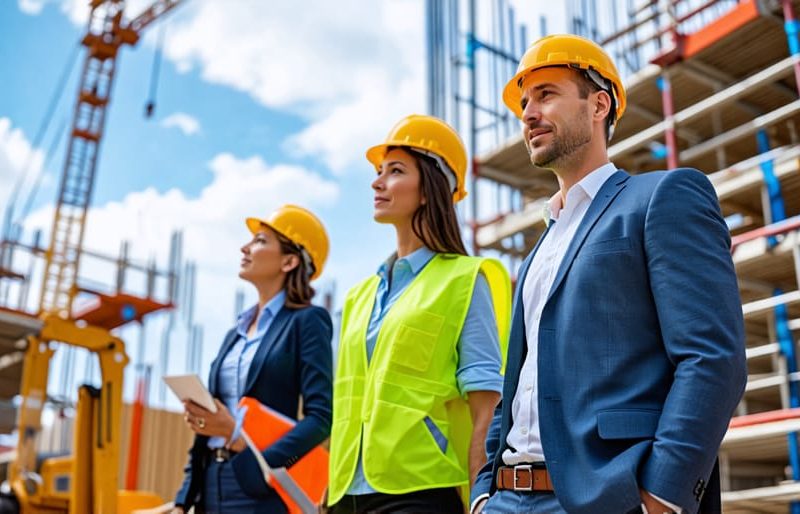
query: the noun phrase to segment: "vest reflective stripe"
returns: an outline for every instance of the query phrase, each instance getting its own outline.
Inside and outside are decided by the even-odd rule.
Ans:
[[[468,481],[468,452],[472,428],[468,404],[459,392],[456,379],[458,360],[457,345],[471,299],[477,273],[482,270],[491,290],[504,362],[509,322],[511,295],[508,274],[499,262],[491,259],[437,254],[403,292],[383,319],[371,361],[368,366],[366,355],[366,333],[380,278],[373,276],[352,288],[348,293],[344,306],[334,389],[333,422],[331,437],[329,504],[340,501],[352,481],[361,449],[365,477],[370,485],[379,492],[398,494],[425,489],[466,485]]]

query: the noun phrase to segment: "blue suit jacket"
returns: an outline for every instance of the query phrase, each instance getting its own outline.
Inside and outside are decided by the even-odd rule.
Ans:
[[[558,501],[570,513],[626,513],[640,505],[640,487],[693,513],[697,511],[714,466],[719,445],[746,383],[743,319],[736,277],[730,254],[730,240],[713,187],[703,174],[691,168],[633,176],[619,170],[599,189],[566,252],[543,310],[539,330],[538,376],[540,433],[544,452]],[[498,406],[487,437],[488,464],[478,474],[472,497],[495,491],[495,477],[512,423],[512,405],[527,347],[521,291],[536,247],[521,266],[515,296],[502,404]]]
[[[304,417],[291,431],[262,453],[271,467],[288,467],[328,437],[330,432],[332,404],[332,326],[329,314],[321,307],[311,306],[302,309],[281,308],[259,345],[248,372],[244,395],[256,398],[262,403],[293,419],[297,418],[299,400],[302,395]],[[185,471],[185,480],[176,497],[175,505],[184,505],[186,510],[195,504],[202,512],[205,470],[208,463],[207,436],[196,436]],[[238,482],[243,491],[252,496],[268,501],[282,502],[274,491],[266,485],[255,458],[248,450],[235,456],[231,461]],[[218,397],[218,378],[220,365],[237,338],[236,332],[233,328],[227,335],[217,356],[211,365],[209,377],[209,390],[214,397]]]

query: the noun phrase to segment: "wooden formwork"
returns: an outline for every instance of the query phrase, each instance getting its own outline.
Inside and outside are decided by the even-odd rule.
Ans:
[[[167,501],[171,501],[182,483],[184,474],[183,470],[188,460],[188,453],[193,441],[194,434],[185,424],[182,413],[150,408],[146,408],[144,412],[141,433],[139,469],[136,489],[155,492]],[[122,433],[119,474],[120,478],[119,487],[124,487],[130,445],[132,409],[131,404],[126,404],[123,409],[122,422]]]

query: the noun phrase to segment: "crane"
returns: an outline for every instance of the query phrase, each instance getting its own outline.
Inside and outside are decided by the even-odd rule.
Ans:
[[[124,18],[125,0],[90,0],[90,14],[87,31],[81,42],[86,49],[48,248],[39,305],[43,328],[39,334],[28,337],[20,391],[22,399],[18,414],[18,438],[16,458],[9,465],[9,477],[14,497],[11,508],[24,514],[54,513],[73,514],[127,513],[133,509],[158,506],[162,500],[153,494],[117,490],[118,479],[123,372],[128,360],[123,341],[110,333],[111,329],[132,320],[131,316],[119,315],[121,296],[125,306],[137,305],[136,320],[146,313],[171,305],[159,304],[148,298],[136,298],[129,295],[103,296],[105,307],[73,316],[73,301],[79,290],[77,280],[85,227],[117,64],[119,49],[124,45],[135,45],[147,27],[185,0],[156,0],[138,16],[129,21]],[[99,388],[83,386],[79,389],[71,455],[41,459],[36,454],[36,440],[41,429],[41,414],[47,391],[50,362],[55,350],[51,342],[63,343],[69,348],[83,348],[97,355],[101,367],[102,382]],[[0,501],[0,512],[8,506]]]
[[[87,50],[83,66],[70,134],[46,258],[44,279],[41,288],[39,307],[40,313],[53,312],[66,319],[71,316],[72,302],[77,292],[76,284],[87,214],[92,194],[98,158],[117,65],[118,51],[124,45],[136,45],[144,29],[180,4],[184,0],[157,0],[137,17],[126,24],[123,18],[125,0],[91,0],[91,10],[87,32],[82,41]]]

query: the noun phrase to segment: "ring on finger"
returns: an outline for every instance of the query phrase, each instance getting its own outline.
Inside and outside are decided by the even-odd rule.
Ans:
[[[197,426],[201,429],[205,428],[206,423],[205,422],[204,418],[200,417],[202,418],[197,418],[196,423]]]

